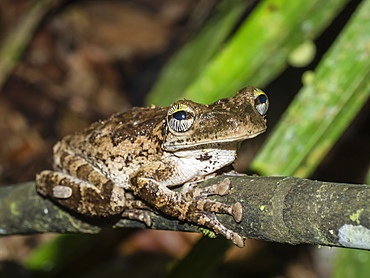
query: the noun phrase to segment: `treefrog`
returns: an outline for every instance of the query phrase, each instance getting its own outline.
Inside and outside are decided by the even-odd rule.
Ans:
[[[158,210],[167,215],[183,221],[188,221],[208,228],[230,240],[239,247],[244,246],[244,240],[239,234],[227,228],[217,220],[216,213],[224,213],[232,215],[237,223],[243,218],[243,208],[239,202],[230,205],[208,199],[209,195],[227,195],[231,187],[229,179],[225,178],[223,182],[204,188],[197,187],[196,183],[212,175],[217,171],[235,160],[238,147],[243,140],[255,137],[266,130],[266,121],[265,117],[268,107],[268,99],[265,93],[251,86],[239,90],[234,97],[221,99],[209,105],[204,105],[185,99],[177,101],[167,108],[153,106],[145,108],[133,108],[127,112],[114,115],[106,120],[98,121],[82,132],[67,136],[56,144],[53,149],[54,171],[44,170],[36,176],[37,191],[69,209],[88,216],[109,216],[119,214],[123,217],[142,221],[149,225],[151,224],[149,209]],[[183,186],[181,191],[174,191],[170,187]]]

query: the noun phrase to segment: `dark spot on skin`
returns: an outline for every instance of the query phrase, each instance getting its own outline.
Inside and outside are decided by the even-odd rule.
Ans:
[[[159,154],[162,152],[162,147],[159,145],[157,145],[156,148],[156,153]]]
[[[128,166],[132,161],[132,157],[130,153],[128,153],[126,159],[125,160],[125,164],[127,168]]]
[[[89,139],[89,143],[93,145],[95,144],[95,141],[98,135],[98,133],[97,132],[93,132],[90,137]]]
[[[200,161],[206,161],[211,159],[213,157],[207,153],[203,153],[205,154],[201,154],[199,157],[195,158]]]
[[[105,159],[103,159],[104,155],[102,153],[98,152],[99,153],[96,153],[95,157],[97,160],[101,160],[101,161]]]
[[[115,146],[115,147],[119,145],[123,140],[123,138],[121,137],[113,136],[112,134],[111,139],[113,146]]]
[[[90,166],[85,164],[86,165],[81,165],[76,169],[76,173],[77,177],[83,180],[87,180],[89,175],[91,171],[90,168],[91,170]]]
[[[60,157],[60,162],[62,165],[65,161],[66,157],[68,157],[68,153],[64,152],[63,153]]]
[[[63,179],[60,179],[59,183],[61,184],[59,185],[63,185],[67,184],[68,186],[69,180],[69,179],[65,177],[61,178]]]

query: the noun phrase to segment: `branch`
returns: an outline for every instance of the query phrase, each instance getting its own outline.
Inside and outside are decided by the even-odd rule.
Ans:
[[[365,185],[344,184],[316,181],[292,177],[270,177],[230,176],[233,187],[231,194],[222,197],[217,195],[214,199],[227,203],[241,202],[244,208],[243,222],[236,224],[230,215],[218,215],[218,219],[226,226],[238,232],[245,237],[289,244],[311,244],[366,249],[370,249],[370,187]],[[0,234],[5,235],[52,232],[61,233],[98,233],[105,227],[126,227],[147,228],[144,224],[137,221],[113,218],[88,218],[67,212],[36,193],[34,181],[22,184],[0,188]],[[158,229],[199,232],[199,227],[160,215],[152,213],[152,229]],[[222,175],[204,182],[199,186],[207,186],[224,178]]]

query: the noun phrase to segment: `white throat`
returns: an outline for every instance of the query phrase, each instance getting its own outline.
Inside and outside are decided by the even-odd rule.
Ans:
[[[236,158],[236,150],[228,149],[213,149],[188,150],[178,151],[171,154],[169,158],[171,165],[173,165],[173,175],[170,182],[162,185],[168,186],[172,185],[176,185],[191,181],[195,178],[205,176],[212,173],[225,166],[233,162]]]

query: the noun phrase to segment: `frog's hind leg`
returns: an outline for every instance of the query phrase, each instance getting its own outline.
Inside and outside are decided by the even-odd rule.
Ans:
[[[59,204],[79,213],[90,216],[108,216],[120,214],[124,218],[135,220],[145,223],[147,226],[151,226],[151,218],[148,206],[143,201],[137,200],[126,200],[124,190],[107,179],[102,186],[105,190],[101,190],[92,184],[77,178],[72,177],[71,175],[59,172],[55,172],[46,170],[37,175],[37,191],[44,196],[49,196]]]
[[[54,167],[55,171],[44,171],[37,175],[36,179],[37,187],[37,191],[42,195],[51,197],[54,201],[70,209],[79,213],[91,216],[106,216],[120,214],[125,208],[125,192],[123,188],[119,187],[91,166],[83,159],[70,152],[68,147],[64,141],[61,141],[54,146],[55,160]]]
[[[122,213],[125,207],[124,190],[108,180],[102,180],[102,190],[96,186],[88,182],[65,173],[45,170],[36,176],[37,191],[44,196],[51,197],[53,200],[61,205],[79,213],[90,216],[108,216]]]
[[[150,227],[152,223],[152,218],[151,220],[150,212],[148,211],[137,209],[127,209],[120,215],[124,218],[125,218],[133,220],[137,220],[141,222],[145,223],[146,226]]]

